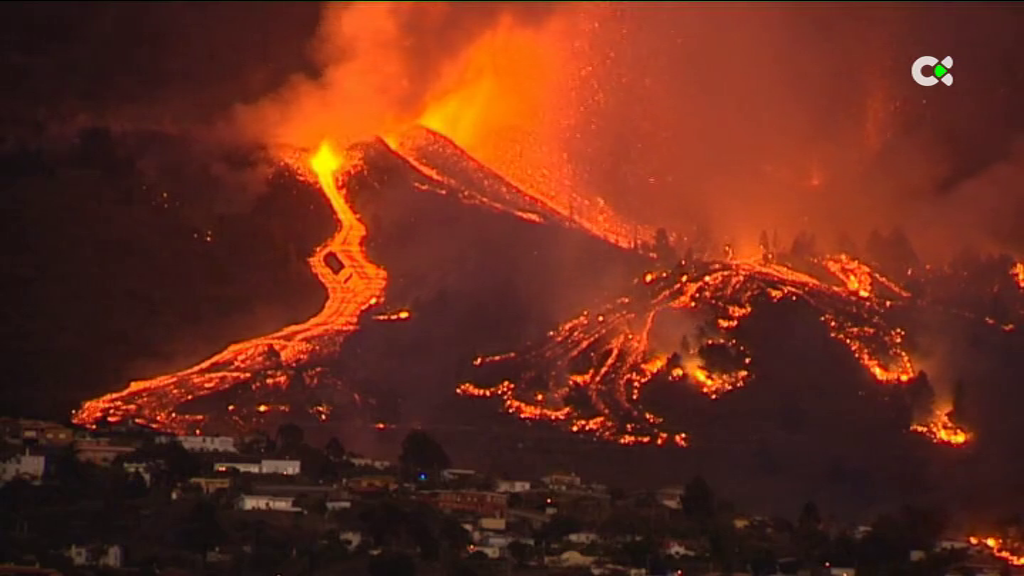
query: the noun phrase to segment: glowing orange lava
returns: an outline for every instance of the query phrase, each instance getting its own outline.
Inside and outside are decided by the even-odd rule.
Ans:
[[[260,371],[269,374],[262,385],[272,385],[274,375],[302,367],[314,354],[335,348],[345,335],[357,327],[359,316],[364,310],[380,301],[387,279],[386,272],[368,260],[362,247],[367,230],[345,200],[345,188],[338,189],[337,181],[344,181],[360,164],[359,159],[338,153],[324,141],[309,163],[339,222],[339,230],[308,259],[311,269],[327,291],[326,303],[321,311],[308,321],[287,327],[270,335],[234,344],[220,353],[189,369],[157,378],[132,382],[127,389],[86,402],[73,416],[74,423],[88,426],[103,418],[112,420],[133,418],[136,422],[179,433],[191,432],[199,429],[206,417],[200,415],[179,414],[174,410],[181,404],[196,397],[219,391],[250,380]],[[259,413],[270,412],[277,407],[261,404],[255,409]],[[145,411],[138,410],[140,403],[145,403]]]
[[[517,382],[505,380],[490,388],[466,382],[457,389],[462,396],[502,398],[505,410],[525,420],[539,420],[625,444],[665,443],[670,437],[685,445],[686,434],[666,427],[661,419],[645,409],[641,390],[660,374],[669,381],[687,380],[712,399],[744,385],[750,376],[750,356],[732,333],[750,313],[757,298],[803,300],[820,310],[831,335],[846,346],[878,382],[896,384],[908,382],[917,372],[903,346],[903,330],[888,325],[884,313],[893,303],[876,292],[875,285],[885,288],[894,299],[908,296],[899,286],[853,258],[842,254],[810,261],[840,281],[839,286],[787,266],[755,260],[687,263],[673,271],[647,272],[637,282],[647,294],[624,297],[595,314],[586,311],[550,332],[547,340],[518,353],[478,358],[474,365],[519,363],[522,375]],[[668,309],[708,311],[713,316],[699,348],[725,350],[732,365],[707,365],[699,353],[675,358],[651,348],[649,335],[655,316]],[[970,440],[967,432],[949,422],[937,420],[912,428],[936,441],[957,446]]]
[[[955,446],[965,445],[972,437],[971,433],[951,421],[949,417],[946,413],[937,412],[930,421],[923,424],[916,424],[911,427],[912,431],[923,434],[932,440],[933,442]]]
[[[1024,566],[1024,555],[1019,555],[1010,551],[1005,548],[1007,542],[1001,538],[991,537],[981,537],[973,536],[969,538],[969,542],[974,546],[985,548],[988,552],[997,557],[1004,560],[1012,566]]]

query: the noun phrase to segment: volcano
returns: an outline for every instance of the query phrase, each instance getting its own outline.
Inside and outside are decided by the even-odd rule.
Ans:
[[[512,347],[541,335],[569,311],[594,305],[620,291],[646,264],[641,254],[617,246],[614,236],[600,237],[544,202],[527,195],[438,134],[419,129],[405,133],[394,147],[379,139],[335,154],[326,148],[313,161],[340,228],[308,261],[328,293],[323,310],[311,320],[239,344],[186,371],[130,384],[129,389],[86,402],[73,418],[87,424],[100,420],[131,421],[179,433],[206,432],[257,428],[279,417],[327,422],[341,413],[372,424],[395,420],[396,415],[367,410],[361,403],[381,389],[407,389],[409,382],[421,381],[434,394],[443,381],[449,385],[483,351],[497,347]],[[392,368],[380,374],[378,358],[392,354],[405,359],[406,370]],[[304,165],[297,165],[292,177],[311,178]]]
[[[914,364],[914,325],[921,310],[943,311],[991,343],[1016,338],[1014,326],[1023,308],[1012,262],[989,265],[978,298],[985,301],[996,286],[1009,302],[996,313],[964,294],[961,270],[928,268],[898,282],[849,254],[823,255],[762,245],[763,254],[747,259],[669,254],[643,229],[575,208],[584,202],[553,203],[520,189],[437,133],[419,129],[336,151],[327,146],[287,167],[290,179],[318,180],[338,230],[309,257],[309,266],[328,292],[322,311],[309,320],[232,346],[190,369],[130,384],[127,389],[85,402],[73,417],[78,424],[128,420],[176,433],[230,433],[275,427],[285,421],[355,436],[422,426],[436,430],[457,453],[495,456],[494,445],[508,446],[498,467],[532,468],[566,460],[559,447],[571,447],[573,467],[585,472],[594,449],[632,461],[658,446],[675,447],[672,467],[660,465],[662,478],[696,466],[713,475],[740,468],[781,486],[794,480],[784,469],[799,459],[818,471],[800,483],[859,495],[862,500],[913,495],[932,479],[929,462],[975,457],[963,410],[934,398],[934,390]],[[875,471],[864,462],[899,463]],[[741,497],[751,487],[732,487]]]

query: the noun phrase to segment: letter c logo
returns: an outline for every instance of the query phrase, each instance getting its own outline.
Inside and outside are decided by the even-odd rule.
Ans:
[[[947,86],[953,85],[953,78],[949,70],[953,65],[953,59],[949,56],[945,57],[941,62],[936,58],[929,56],[923,56],[915,60],[911,68],[912,77],[917,84],[926,87],[933,86],[941,82]],[[933,67],[932,75],[925,75],[922,70],[927,67]]]

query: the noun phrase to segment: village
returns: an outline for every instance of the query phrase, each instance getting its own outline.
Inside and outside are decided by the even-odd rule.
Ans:
[[[543,478],[501,478],[453,466],[443,448],[424,430],[411,430],[402,443],[396,461],[369,459],[347,451],[336,437],[319,449],[308,445],[301,427],[285,423],[274,433],[242,437],[165,435],[135,424],[109,425],[93,430],[34,420],[2,419],[0,465],[0,575],[58,574],[265,574],[275,576],[340,573],[400,576],[419,574],[578,574],[638,576],[708,574],[797,575],[914,574],[987,575],[1024,574],[1024,560],[1010,552],[1021,526],[1007,526],[1000,536],[952,534],[929,510],[908,509],[881,517],[870,526],[845,525],[826,519],[809,501],[793,520],[744,515],[719,497],[699,475],[679,485],[632,493],[590,482],[568,471],[554,471]]]

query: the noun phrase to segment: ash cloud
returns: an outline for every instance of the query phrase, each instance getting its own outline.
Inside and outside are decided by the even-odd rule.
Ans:
[[[230,132],[271,145],[313,147],[326,137],[344,143],[371,138],[389,130],[403,127],[416,119],[425,107],[428,94],[438,81],[444,67],[483,34],[503,21],[525,26],[539,25],[560,9],[560,2],[537,5],[509,2],[481,3],[357,3],[325,4],[318,31],[310,46],[315,73],[294,75],[283,88],[259,100],[238,106],[227,127]]]
[[[819,233],[819,240],[831,242],[841,229],[862,241],[871,229],[899,226],[911,231],[916,245],[933,256],[947,256],[969,242],[981,247],[1010,249],[1019,246],[1019,175],[1022,157],[1010,146],[1024,126],[1015,102],[1024,87],[1024,68],[1012,59],[1023,25],[1019,14],[993,6],[972,10],[923,6],[913,10],[896,7],[815,7],[690,4],[617,7],[613,24],[600,33],[607,60],[590,90],[601,93],[602,106],[592,107],[572,146],[575,170],[584,175],[583,183],[635,218],[685,232],[698,224],[712,228],[716,235],[754,248],[759,230],[777,230],[786,238],[803,229]],[[955,86],[919,87],[910,78],[910,63],[925,54],[954,56]]]

